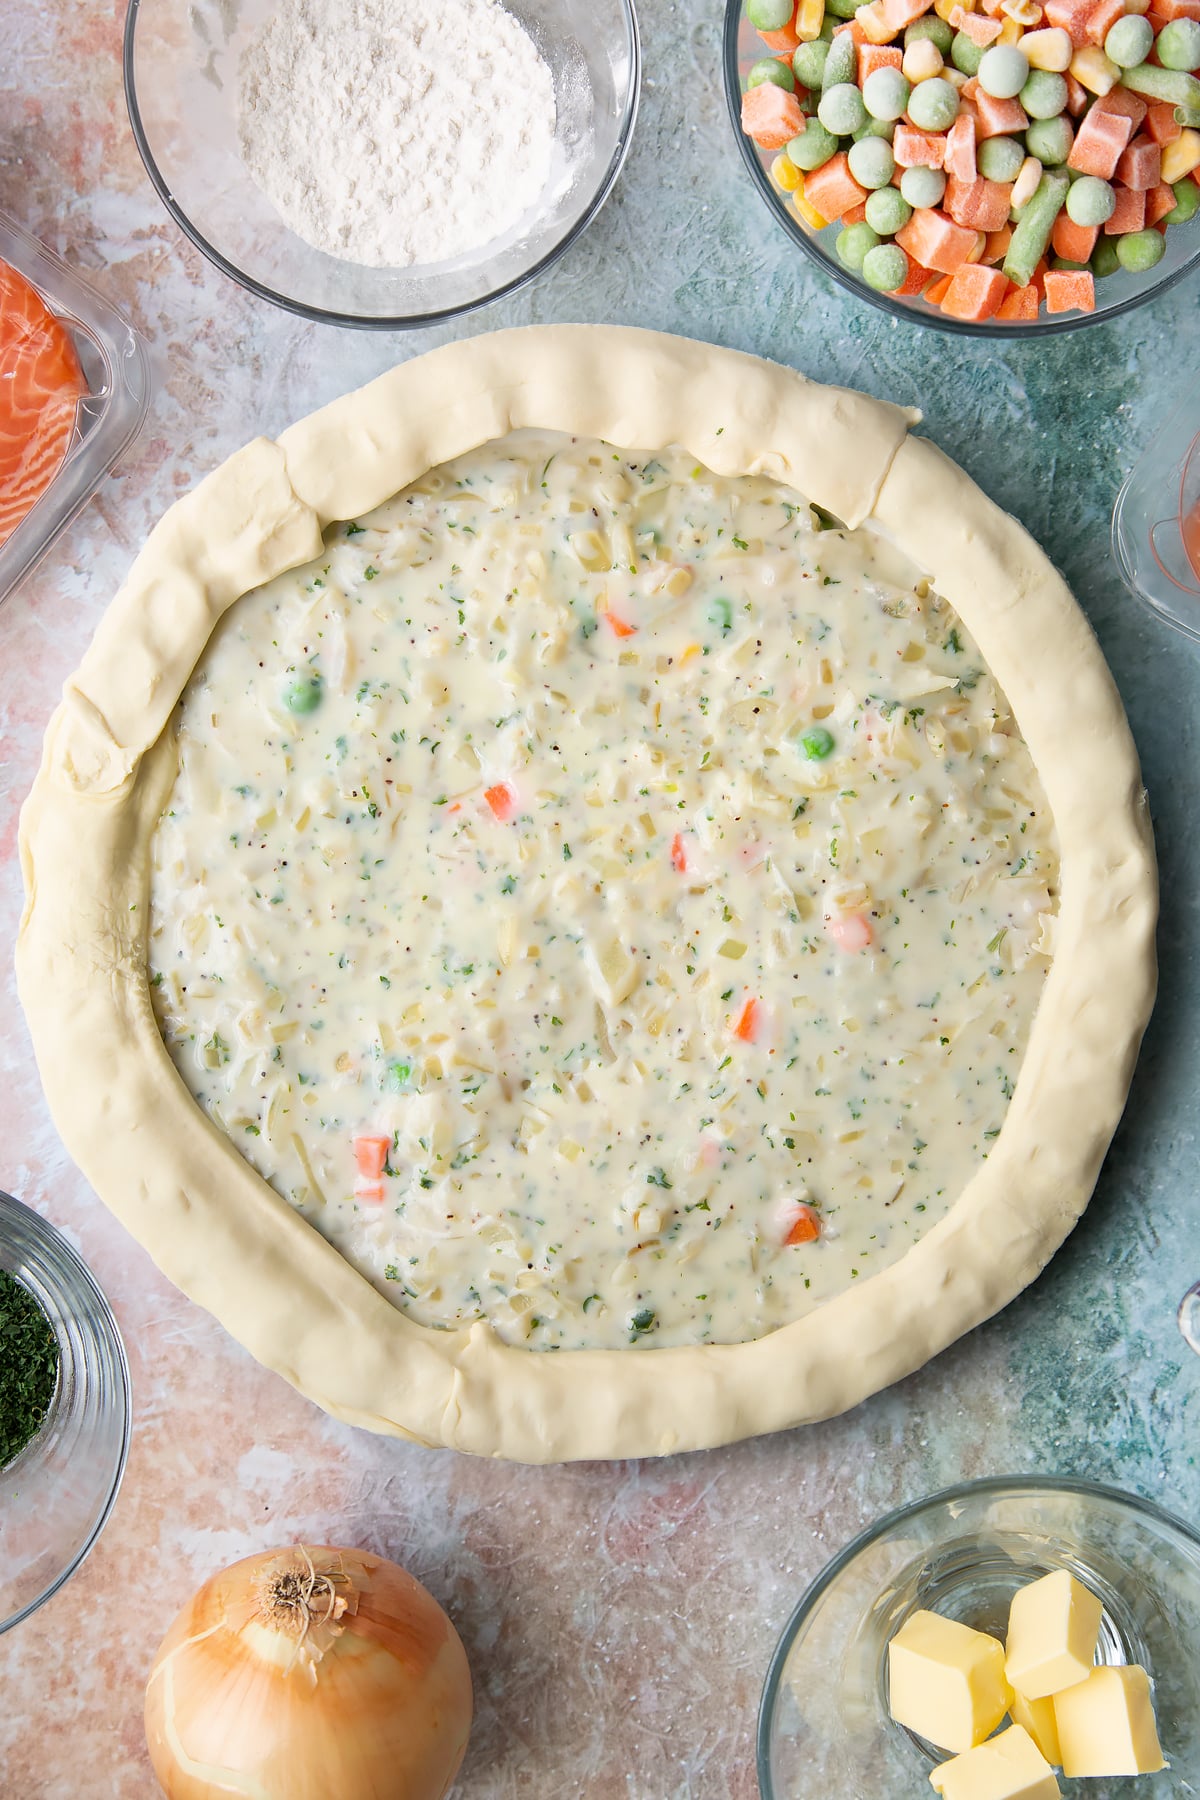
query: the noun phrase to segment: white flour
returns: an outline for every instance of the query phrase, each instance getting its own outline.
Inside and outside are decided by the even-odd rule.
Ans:
[[[548,177],[556,118],[552,76],[529,35],[496,0],[284,0],[244,52],[239,71],[239,139],[242,156],[253,178],[292,230],[319,250],[374,268],[434,263],[475,250],[507,231],[538,198]]]

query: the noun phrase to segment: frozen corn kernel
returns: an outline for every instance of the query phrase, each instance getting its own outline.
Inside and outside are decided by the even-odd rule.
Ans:
[[[796,35],[802,42],[816,40],[820,35],[825,15],[825,0],[800,0],[795,16],[793,25]]]
[[[1200,131],[1189,128],[1182,131],[1178,139],[1164,147],[1161,154],[1161,180],[1172,187],[1193,171],[1200,168]]]
[[[1017,23],[1027,32],[1031,32],[1040,25],[1043,17],[1043,8],[1034,0],[1001,0],[1000,12]]]
[[[1035,194],[1043,172],[1043,165],[1035,156],[1027,155],[1015,180],[1010,198],[1012,207],[1016,210],[1023,208]]]
[[[1075,52],[1070,64],[1070,72],[1082,87],[1098,97],[1106,96],[1121,78],[1121,70],[1105,53],[1099,46],[1089,45]]]
[[[905,49],[902,65],[902,73],[909,83],[914,84],[938,76],[944,68],[944,60],[940,51],[932,40],[926,38],[917,40]]]
[[[787,154],[779,154],[773,161],[771,167],[771,175],[777,186],[787,193],[793,192],[800,186],[802,179],[801,171]]]
[[[1051,27],[1028,32],[1022,41],[1021,47],[1031,67],[1063,74],[1070,66],[1075,50],[1069,33],[1060,27]]]

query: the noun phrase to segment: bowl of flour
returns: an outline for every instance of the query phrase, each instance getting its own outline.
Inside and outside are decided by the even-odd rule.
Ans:
[[[220,269],[252,291],[305,317],[346,325],[396,329],[448,318],[511,292],[546,269],[587,226],[613,188],[630,142],[637,108],[641,53],[632,0],[288,0],[130,0],[123,65],[131,125],[149,175],[176,223]]]

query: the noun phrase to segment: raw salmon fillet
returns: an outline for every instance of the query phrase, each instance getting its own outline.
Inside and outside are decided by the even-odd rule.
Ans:
[[[35,289],[14,269],[0,261],[0,544],[4,543],[57,475],[72,440],[78,399],[87,389],[69,332],[48,309]]]

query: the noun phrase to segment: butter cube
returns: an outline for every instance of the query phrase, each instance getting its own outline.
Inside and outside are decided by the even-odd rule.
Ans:
[[[1049,1697],[1031,1700],[1015,1692],[1010,1713],[1014,1725],[1019,1725],[1029,1734],[1049,1764],[1061,1766],[1062,1761],[1053,1698]]]
[[[930,1775],[931,1784],[944,1800],[1061,1800],[1061,1791],[1050,1766],[1026,1731],[1015,1724],[994,1738],[938,1767]]]
[[[1045,1698],[1086,1679],[1092,1670],[1103,1604],[1066,1570],[1058,1570],[1018,1590],[1011,1603],[1007,1640],[1005,1673],[1011,1686],[1028,1700]]]
[[[1164,1769],[1146,1670],[1137,1666],[1097,1667],[1084,1682],[1071,1687],[1053,1698],[1064,1772],[1069,1777],[1132,1775]]]
[[[894,1720],[947,1751],[964,1752],[983,1742],[1001,1721],[1013,1698],[1004,1674],[1004,1651],[997,1639],[929,1611],[919,1611],[911,1615],[889,1643],[890,1710]]]

